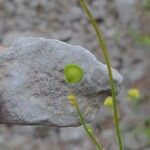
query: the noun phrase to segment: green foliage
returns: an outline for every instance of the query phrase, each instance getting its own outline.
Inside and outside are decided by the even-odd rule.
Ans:
[[[148,128],[146,128],[145,131],[147,136],[149,140],[150,143],[150,127]]]
[[[150,10],[150,0],[144,0],[143,3],[144,9],[148,10],[149,12]]]
[[[150,46],[150,35],[143,35],[141,34],[137,31],[133,29],[129,29],[127,33],[128,35],[129,36],[133,39],[136,45]]]
[[[150,46],[150,36],[148,35],[138,35],[136,39],[137,43],[142,44],[140,45],[145,45]]]
[[[150,143],[150,118],[148,118],[147,120],[146,118],[144,125],[145,123],[145,132],[149,140]]]
[[[76,83],[80,82],[83,78],[84,73],[82,69],[79,65],[75,64],[67,64],[69,65],[65,66],[64,71],[65,81],[68,83]]]

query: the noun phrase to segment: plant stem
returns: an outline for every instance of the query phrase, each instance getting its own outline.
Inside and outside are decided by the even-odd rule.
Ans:
[[[102,148],[95,138],[91,132],[90,133],[87,127],[83,116],[81,111],[80,110],[78,103],[77,102],[76,107],[77,111],[80,118],[81,123],[83,126],[87,134],[88,134],[90,138],[96,146],[98,150],[102,150]]]
[[[109,76],[109,80],[111,88],[113,101],[113,113],[115,125],[116,134],[117,136],[120,150],[123,150],[123,143],[121,133],[119,126],[119,122],[117,108],[116,91],[115,83],[114,83],[111,67],[111,65],[108,52],[106,44],[101,31],[98,27],[98,26],[93,16],[90,11],[86,2],[84,1],[86,0],[79,0],[80,2],[80,4],[83,10],[84,10],[90,21],[93,26],[94,30],[95,30],[96,34],[99,44],[100,48],[101,47],[103,54],[107,67]]]

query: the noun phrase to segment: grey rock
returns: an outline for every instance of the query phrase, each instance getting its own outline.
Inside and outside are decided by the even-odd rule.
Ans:
[[[134,133],[130,131],[130,132],[125,133],[124,138],[125,144],[127,148],[128,146],[128,149],[146,149],[141,147],[145,147],[146,144],[147,146],[148,140],[145,134],[145,133],[142,132],[138,133]],[[140,140],[140,144],[139,142]]]
[[[83,128],[81,127],[77,127],[79,128],[62,128],[60,134],[60,138],[62,141],[66,142],[70,141],[68,142],[74,141],[78,142],[76,141],[80,142],[83,138],[84,139],[85,132]]]
[[[102,105],[104,100],[107,96],[111,94],[110,90],[108,74],[106,65],[101,63],[87,50],[79,46],[74,46],[57,40],[31,37],[23,37],[14,41],[12,45],[8,48],[0,52],[0,123],[9,124],[34,125],[40,125],[64,127],[71,126],[79,126],[80,122],[76,114],[76,110],[70,104],[67,99],[72,90],[77,97],[79,105],[81,110],[85,116],[87,122],[91,122],[95,117],[97,112]],[[84,77],[79,83],[75,84],[68,84],[64,81],[64,77],[63,70],[66,65],[71,63],[74,63],[80,65],[84,71]],[[117,85],[117,89],[119,89],[121,84],[122,84],[123,78],[115,69],[112,69],[113,73],[113,77]]]
[[[100,19],[104,19],[107,15],[107,8],[106,10],[107,2],[105,1],[93,1],[92,6],[93,9],[92,10],[93,13],[95,18],[96,18],[96,20]]]
[[[138,27],[138,20],[136,11],[135,6],[136,1],[134,0],[129,0],[123,1],[125,0],[115,0],[116,8],[118,12],[122,25],[123,24],[127,26],[129,23],[135,27]]]

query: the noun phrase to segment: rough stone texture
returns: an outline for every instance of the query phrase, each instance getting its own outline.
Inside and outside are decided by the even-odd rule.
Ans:
[[[124,139],[125,149],[131,150],[133,147],[136,140],[141,146],[145,143],[144,141],[136,138],[144,134],[144,122],[150,117],[149,113],[150,103],[150,96],[149,92],[150,86],[150,60],[149,62],[150,54],[149,47],[137,42],[134,36],[140,32],[144,35],[149,35],[150,30],[149,29],[149,13],[144,13],[142,4],[144,1],[131,0],[129,3],[129,0],[86,0],[95,16],[97,22],[100,26],[105,37],[111,60],[112,66],[116,68],[124,75],[125,84],[117,97],[119,103],[118,107],[120,115],[120,123],[123,137],[130,133],[132,138],[128,139]],[[101,53],[92,27],[91,27],[79,5],[78,0],[0,0],[0,44],[9,47],[13,40],[20,36],[37,36],[64,41],[74,45],[81,45],[92,52],[98,60],[103,61]],[[43,127],[39,129],[39,127],[13,126],[0,125],[0,150],[79,150],[95,150],[93,145],[84,132],[83,135],[85,137],[76,141],[76,134],[80,135],[82,131],[77,128],[64,128],[59,129],[60,135],[55,132],[55,128]],[[112,113],[111,109],[102,106],[92,124],[96,132],[97,138],[106,150],[116,150],[117,143],[116,142],[114,132],[114,127],[112,123]],[[127,101],[127,97],[128,89],[133,87],[139,89],[142,95],[140,101],[136,102],[131,102]],[[138,150],[150,150],[150,146],[148,143],[143,147],[139,147]],[[68,138],[68,143],[67,141],[62,134],[66,134]],[[73,139],[73,135],[75,136],[75,140],[70,141],[69,139]],[[136,129],[138,135],[134,137]],[[129,33],[134,29],[133,35]],[[48,129],[47,133],[44,132]],[[146,138],[150,141],[149,137]]]
[[[57,40],[41,38],[26,37],[22,37],[15,41],[13,43],[8,49],[1,51],[0,56],[0,103],[1,101],[0,110],[0,122],[5,124],[40,125],[57,126],[61,127],[68,126],[76,126],[80,125],[78,117],[76,115],[76,110],[71,106],[67,100],[67,96],[70,94],[70,90],[74,92],[78,99],[81,110],[85,115],[88,122],[92,121],[95,117],[96,113],[102,105],[105,98],[110,95],[110,91],[109,80],[106,66],[98,61],[94,56],[94,55],[87,50],[79,46],[74,46]],[[67,84],[64,80],[63,69],[66,65],[71,63],[75,63],[79,65],[83,68],[84,72],[84,76],[81,82],[74,84]],[[113,77],[116,83],[118,90],[123,80],[122,76],[115,70],[113,68]]]
[[[134,5],[136,1],[134,0],[125,0],[127,1],[121,0],[114,0],[116,4],[116,8],[119,13],[119,15],[121,22],[125,25],[130,24],[128,23],[132,24],[131,23],[135,25],[136,24],[137,26],[138,22],[137,17],[135,14],[136,13]]]

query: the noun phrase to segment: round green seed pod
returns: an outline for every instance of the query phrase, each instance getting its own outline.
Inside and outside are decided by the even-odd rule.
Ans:
[[[69,64],[67,65],[66,65],[64,69],[64,73],[65,81],[68,83],[75,83],[80,82],[83,78],[84,73],[82,69],[79,65],[75,64]]]

